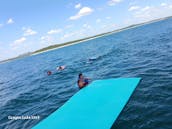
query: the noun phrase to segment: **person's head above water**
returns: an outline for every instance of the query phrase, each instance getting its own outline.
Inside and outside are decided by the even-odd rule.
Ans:
[[[78,81],[77,82],[80,89],[88,85],[89,83],[90,78],[89,80],[89,78],[85,78],[81,72],[78,76]]]
[[[49,71],[48,70],[47,75],[51,75],[52,73],[53,72]]]
[[[64,70],[65,68],[65,66],[59,66],[55,69],[60,70]]]
[[[79,79],[83,78],[83,74],[81,72],[78,77]]]

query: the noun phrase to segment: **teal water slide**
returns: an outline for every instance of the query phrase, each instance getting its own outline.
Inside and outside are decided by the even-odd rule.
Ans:
[[[73,96],[61,107],[39,123],[31,129],[110,129],[124,107],[127,103],[129,99],[136,87],[139,83],[141,79],[142,78],[119,78],[115,79],[99,80],[94,81],[86,87],[82,89]]]

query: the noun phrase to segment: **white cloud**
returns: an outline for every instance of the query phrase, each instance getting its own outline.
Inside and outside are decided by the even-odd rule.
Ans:
[[[72,31],[74,32],[69,32],[65,34],[59,39],[64,40],[71,38],[73,38],[73,39],[78,36],[80,35],[80,31]]]
[[[123,1],[124,0],[110,0],[109,2],[108,0],[108,5],[111,6],[113,6]]]
[[[133,17],[137,19],[133,19],[134,20],[138,19],[137,20],[137,21],[139,20],[143,22],[145,21],[149,21],[151,20],[160,18],[170,16],[172,15],[172,8],[170,8],[170,5],[163,6],[159,5],[161,6],[147,6],[139,9],[135,12],[133,13]]]
[[[84,16],[91,14],[93,11],[94,10],[88,7],[84,7],[82,8],[81,8],[79,12],[75,15],[70,17],[69,19],[72,20],[76,20]]]
[[[139,11],[135,12],[134,17],[137,18],[144,20],[147,20],[145,19],[150,20],[151,16],[152,17],[154,16],[152,15],[151,14],[152,11],[154,13],[156,9],[157,8],[154,9],[148,6],[144,7],[139,9],[141,10],[137,10]]]
[[[19,44],[23,43],[26,39],[27,38],[23,37],[19,39],[14,41],[14,43]]]
[[[21,37],[21,38],[16,40],[12,43],[9,45],[14,49],[15,49],[19,47],[19,45],[20,45],[27,40],[26,39],[25,37]]]
[[[140,7],[138,6],[131,6],[128,10],[128,11],[132,11],[140,9]]]
[[[101,21],[101,19],[97,19],[96,22],[96,23],[100,23]]]
[[[36,35],[38,33],[30,28],[24,28],[26,27],[22,28],[24,30],[24,34],[22,35],[27,36]]]
[[[48,30],[47,34],[56,34],[62,32],[62,29],[53,29],[49,31]]]
[[[143,8],[142,7],[141,11],[146,11],[150,9],[152,7],[148,6],[147,6]]]
[[[76,10],[77,9],[81,8],[81,4],[79,3],[75,5]]]
[[[161,6],[167,6],[167,3],[161,3]]]
[[[73,32],[74,33],[70,32],[72,33],[67,33],[62,36],[61,39],[62,40],[64,40],[75,35],[77,33]]]
[[[9,18],[7,22],[7,24],[13,24],[14,22],[12,18]]]
[[[42,42],[47,42],[45,43],[49,42],[47,43],[53,42],[53,38],[51,36],[47,35],[46,36],[42,36],[41,38]]]
[[[91,26],[87,24],[83,24],[83,27],[87,29],[91,29]]]

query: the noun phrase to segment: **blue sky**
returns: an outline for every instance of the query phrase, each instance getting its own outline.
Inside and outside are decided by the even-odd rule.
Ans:
[[[37,50],[44,47],[55,44],[64,43],[64,42],[78,39],[109,31],[113,30],[133,24],[134,24],[172,15],[172,0],[71,0],[69,1],[59,0],[0,0],[0,61],[9,58],[14,57],[20,54]]]

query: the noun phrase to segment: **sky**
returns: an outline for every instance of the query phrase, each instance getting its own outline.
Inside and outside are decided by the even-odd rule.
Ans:
[[[21,54],[34,51],[51,45],[58,44],[87,37],[128,26],[130,25],[168,16],[172,16],[172,0],[0,0],[0,60],[4,60],[10,58],[15,57]]]

